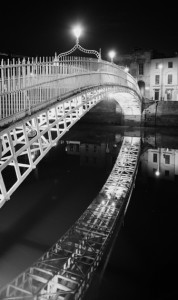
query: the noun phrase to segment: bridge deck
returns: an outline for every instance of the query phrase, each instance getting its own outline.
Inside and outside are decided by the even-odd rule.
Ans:
[[[16,120],[26,115],[31,114],[31,110],[36,107],[44,107],[50,103],[58,101],[67,94],[72,94],[73,91],[85,88],[99,86],[103,85],[104,86],[111,84],[127,88],[127,92],[134,93],[140,108],[141,95],[135,79],[121,67],[102,60],[84,58],[68,57],[61,61],[53,59],[39,60],[35,59],[9,62],[6,63],[2,61],[0,65],[0,127],[12,120],[10,119]]]
[[[121,149],[111,173],[108,179],[98,195],[72,227],[36,262],[29,268],[0,290],[0,299],[12,299],[16,300],[25,299],[39,299],[43,300],[48,299],[82,299],[83,296],[89,285],[94,273],[100,262],[116,227],[121,216],[125,213],[134,184],[138,163],[140,148],[140,138],[132,137],[124,137]]]

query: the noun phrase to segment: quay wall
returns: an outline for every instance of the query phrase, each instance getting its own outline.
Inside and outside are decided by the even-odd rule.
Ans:
[[[122,109],[118,103],[114,100],[109,100],[107,99],[102,101],[93,108],[82,118],[81,122],[87,123],[104,124],[109,124],[123,126],[139,126],[139,116],[124,116]],[[178,127],[178,101],[161,101],[156,103],[155,102],[151,103],[143,103],[142,108],[142,120],[141,127]]]
[[[142,121],[142,126],[147,127],[178,127],[178,101],[159,101],[159,102],[151,104],[149,107],[145,108],[143,104]]]

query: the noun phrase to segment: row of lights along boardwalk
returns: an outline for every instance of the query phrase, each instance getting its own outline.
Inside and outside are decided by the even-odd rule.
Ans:
[[[114,64],[102,60],[100,53],[94,50],[87,50],[80,46],[79,41],[77,37],[75,46],[69,51],[61,54],[51,59],[31,59],[8,62],[2,62],[0,68],[0,148],[0,207],[2,207],[16,189],[43,157],[76,122],[95,105],[112,93],[112,97],[118,101],[125,112],[131,111],[133,115],[141,116],[141,97],[139,89],[133,77],[122,68]],[[99,194],[72,227],[35,263],[0,290],[0,299],[39,299],[43,300],[50,299],[82,299],[102,258],[113,235],[126,211],[132,191],[136,175],[140,148],[140,138],[124,136],[122,147],[109,177]],[[82,52],[96,55],[97,59],[73,57],[67,56],[78,48]],[[14,179],[10,186],[7,182],[6,169],[10,169]]]

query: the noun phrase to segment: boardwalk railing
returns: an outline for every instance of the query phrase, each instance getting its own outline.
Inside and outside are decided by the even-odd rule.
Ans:
[[[26,59],[9,62],[9,59],[6,63],[2,60],[0,67],[0,121],[19,112],[24,111],[30,112],[30,108],[41,103],[46,103],[58,100],[67,93],[77,89],[99,85],[113,84],[127,87],[135,92],[140,98],[140,92],[137,84],[134,78],[129,73],[125,72],[123,68],[111,63],[101,60],[79,57],[64,57],[59,60],[56,56],[53,58]]]

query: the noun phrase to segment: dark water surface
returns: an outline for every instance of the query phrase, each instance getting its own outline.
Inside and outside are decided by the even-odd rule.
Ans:
[[[120,148],[125,129],[117,126],[105,126],[85,125],[79,122],[69,132],[46,156],[13,195],[0,211],[0,288],[28,267],[55,243],[81,215],[103,186],[111,170]],[[178,134],[174,131],[155,132],[155,130],[141,131],[142,142],[142,153],[136,183],[123,225],[120,231],[100,285],[96,290],[91,290],[85,298],[92,299],[178,299],[177,273],[178,261],[177,257],[178,253],[177,239],[178,235],[178,183]],[[126,135],[140,135],[139,130],[127,129]],[[158,170],[160,175],[155,175]]]

